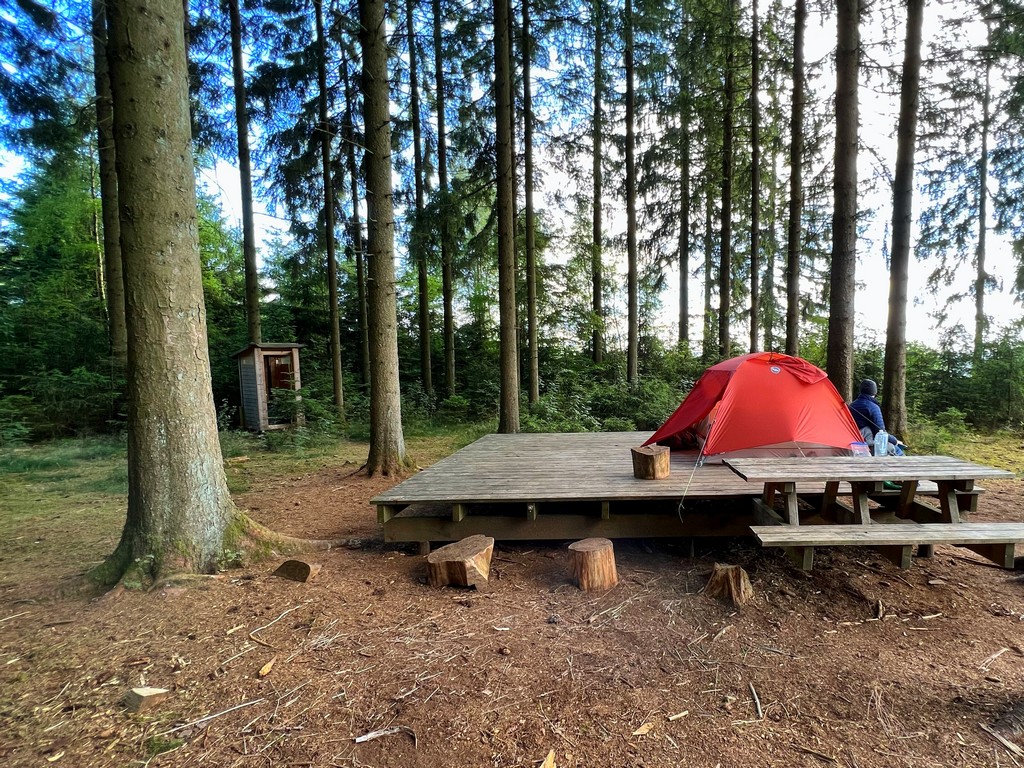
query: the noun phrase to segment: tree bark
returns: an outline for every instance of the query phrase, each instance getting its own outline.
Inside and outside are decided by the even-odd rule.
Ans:
[[[592,360],[599,365],[603,362],[604,353],[603,266],[603,213],[602,209],[603,181],[602,165],[603,147],[603,115],[604,63],[603,57],[604,37],[604,0],[592,0],[592,11],[594,19],[594,82],[592,139],[593,147],[592,170],[593,179],[592,248],[591,262],[593,327],[592,340]]]
[[[974,293],[975,303],[975,317],[973,359],[975,366],[980,364],[984,350],[984,341],[989,322],[984,309],[986,286],[989,279],[985,269],[986,257],[988,213],[989,140],[991,127],[991,78],[992,62],[991,55],[987,53],[985,64],[985,82],[983,100],[981,151],[979,161],[978,202],[978,239],[976,253]],[[991,28],[988,39],[991,40]]]
[[[800,289],[800,277],[802,234],[802,218],[804,197],[802,178],[804,146],[803,127],[806,92],[804,54],[804,41],[807,18],[806,0],[796,0],[794,27],[793,60],[793,92],[790,125],[790,191],[786,275],[786,287],[787,303],[785,352],[796,357],[799,353]]]
[[[757,0],[752,0],[751,71],[751,101],[750,106],[751,128],[751,207],[750,230],[750,298],[749,351],[754,352],[759,349],[760,297],[760,232],[761,180],[760,157],[760,111],[759,100],[760,78],[759,23]]]
[[[345,144],[350,186],[351,215],[350,220],[350,235],[355,259],[361,358],[360,370],[363,386],[370,386],[370,363],[366,271],[366,258],[359,207],[358,167],[355,150],[357,139],[355,124],[355,97],[352,91],[347,61],[344,67],[344,82],[347,118],[345,128]]]
[[[536,220],[534,202],[533,120],[531,70],[532,45],[530,16],[529,12],[530,0],[522,0],[522,28],[524,151],[525,242],[527,297],[527,327],[529,351],[529,403],[539,402],[539,336],[537,312],[538,292],[537,258],[535,236]]]
[[[406,453],[401,417],[394,262],[394,226],[392,179],[391,137],[384,0],[359,0],[361,26],[360,37],[363,56],[363,87],[365,139],[366,192],[368,216],[368,294],[371,361],[370,446],[367,468],[368,474],[397,474],[412,464]]]
[[[345,423],[345,415],[341,353],[338,278],[335,237],[335,199],[333,185],[333,172],[331,156],[331,133],[328,115],[328,99],[326,73],[327,47],[324,25],[323,0],[314,0],[318,57],[317,65],[319,126],[322,167],[322,179],[324,199],[324,237],[327,262],[330,339],[332,370],[333,397],[336,414],[341,423]]]
[[[720,251],[719,258],[719,298],[718,337],[720,359],[729,358],[731,351],[730,330],[731,294],[732,183],[733,179],[733,116],[735,93],[735,0],[728,0],[728,10],[726,71],[724,77],[723,107],[722,116],[723,134]]]
[[[688,100],[683,107],[680,130],[680,208],[679,212],[680,222],[678,247],[679,251],[679,279],[678,335],[679,347],[689,346],[689,282],[691,237],[690,220],[691,193],[690,126],[690,108]],[[685,87],[681,81],[680,89]]]
[[[443,333],[445,384],[447,398],[455,395],[456,360],[455,355],[454,286],[452,250],[448,234],[448,224],[451,215],[448,183],[446,117],[446,102],[443,63],[441,0],[433,0],[433,29],[437,134],[438,180],[442,202],[442,214],[440,244],[442,271]]]
[[[704,232],[704,316],[702,346],[702,354],[705,359],[711,358],[711,351],[714,347],[714,312],[713,308],[714,248],[714,205],[712,184],[708,183],[705,191]]]
[[[497,217],[500,347],[500,374],[499,433],[517,433],[520,427],[516,303],[516,290],[513,209],[514,186],[513,181],[512,115],[510,71],[509,7],[508,0],[494,0],[495,96],[497,172]]]
[[[859,22],[859,0],[837,0],[836,105],[836,138],[834,168],[834,206],[832,231],[833,237],[829,287],[829,320],[827,344],[827,373],[842,397],[848,400],[852,393],[856,248],[858,116]]]
[[[615,586],[618,580],[614,556],[613,542],[605,538],[589,538],[569,544],[570,564],[573,582],[583,591],[605,591]]]
[[[635,151],[635,98],[634,25],[632,0],[625,0],[625,69],[626,83],[625,106],[625,189],[627,220],[627,305],[628,322],[627,345],[627,382],[633,383],[638,380],[639,330],[638,265],[636,195],[637,189]]]
[[[117,549],[95,575],[103,581],[116,581],[133,563],[153,576],[178,571],[213,572],[236,511],[228,492],[221,455],[211,381],[200,265],[182,2],[178,0],[110,0],[109,50],[117,161],[121,242],[126,292],[129,493],[126,524]]]
[[[245,281],[245,303],[249,343],[261,343],[260,289],[258,276],[253,201],[251,163],[249,141],[249,126],[246,91],[242,55],[242,29],[239,4],[239,0],[228,0],[229,9],[234,99],[242,213],[243,252]]]
[[[419,56],[415,33],[413,0],[406,0],[406,9],[410,86],[410,108],[413,139],[415,201],[415,223],[410,235],[410,245],[417,267],[418,316],[421,380],[424,392],[429,398],[433,393],[431,351],[428,272],[426,250],[420,228],[424,225],[425,190],[419,90],[418,63]]]
[[[907,417],[905,395],[906,373],[906,316],[912,218],[914,164],[918,116],[924,0],[907,0],[907,25],[901,91],[901,103],[897,134],[898,141],[893,196],[892,246],[890,260],[890,283],[883,383],[883,404],[885,411],[885,423],[893,434],[906,435]]]
[[[125,316],[125,298],[118,214],[118,196],[113,114],[107,44],[108,39],[106,7],[104,0],[92,0],[92,24],[94,55],[94,77],[96,96],[97,141],[103,235],[103,272],[111,356],[117,366],[123,371],[127,361],[127,334]]]

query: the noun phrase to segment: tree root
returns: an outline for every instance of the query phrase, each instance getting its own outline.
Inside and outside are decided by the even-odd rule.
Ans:
[[[276,532],[255,521],[240,511],[234,518],[232,530],[240,536],[235,544],[247,544],[269,556],[274,554],[283,555],[291,555],[351,546],[356,540],[343,538],[335,539],[309,539],[290,536]],[[226,546],[230,546],[232,542],[225,540]]]

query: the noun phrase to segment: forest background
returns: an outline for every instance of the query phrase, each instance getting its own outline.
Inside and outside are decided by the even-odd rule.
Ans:
[[[827,366],[834,247],[835,9],[778,2],[765,7],[721,1],[619,4],[597,0],[577,4],[524,3],[510,13],[516,164],[517,329],[524,408],[519,427],[531,430],[651,429],[660,424],[708,363],[752,349],[785,349]],[[281,235],[258,249],[261,338],[302,343],[306,430],[359,437],[368,431],[368,358],[363,251],[362,130],[355,6],[276,0],[240,6],[234,27],[230,3],[192,2],[188,34],[198,172],[239,163],[241,136],[250,141],[256,195],[282,224]],[[111,331],[110,290],[100,198],[103,134],[96,91],[95,3],[21,1],[0,11],[0,58],[6,171],[0,241],[0,431],[0,445],[44,437],[120,430],[123,421],[123,377]],[[992,313],[985,300],[1019,293],[1024,222],[1020,10],[1014,3],[930,6],[921,67],[915,173],[914,277],[937,297],[933,343],[906,343],[906,398],[911,424],[1018,428],[1024,415],[1024,356],[1018,316]],[[436,1],[392,3],[388,25],[399,255],[398,325],[403,417],[409,424],[493,420],[498,413],[500,368],[492,7]],[[896,125],[892,106],[904,90],[904,5],[881,2],[860,7],[859,75],[861,100],[857,204],[858,297],[875,319],[884,312],[877,260],[888,257]],[[238,383],[233,354],[252,337],[245,290],[247,241],[210,193],[200,200],[200,234],[214,393],[224,428],[237,424]],[[858,332],[852,377],[883,377],[886,338]],[[811,17],[806,52],[798,22]],[[675,304],[676,328],[664,327]]]

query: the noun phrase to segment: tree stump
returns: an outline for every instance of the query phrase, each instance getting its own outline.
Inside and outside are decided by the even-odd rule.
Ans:
[[[667,446],[651,445],[631,449],[634,478],[642,479],[661,479],[669,477],[670,471],[670,450]]]
[[[612,542],[605,538],[588,538],[569,545],[571,571],[573,582],[583,591],[601,591],[609,589],[618,583]]]
[[[436,549],[427,556],[427,578],[430,585],[436,587],[450,585],[480,588],[488,583],[490,562],[493,550],[494,538],[481,535],[473,535],[462,540]]]
[[[739,565],[724,565],[716,563],[704,591],[710,596],[729,599],[735,606],[740,607],[753,597],[753,591],[747,572]]]

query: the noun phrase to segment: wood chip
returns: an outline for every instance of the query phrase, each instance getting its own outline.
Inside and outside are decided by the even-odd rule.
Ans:
[[[144,712],[149,710],[156,706],[170,696],[171,692],[169,689],[146,687],[132,688],[124,697],[124,702],[129,711],[134,712]]]
[[[631,736],[640,736],[645,735],[651,731],[654,727],[654,722],[647,722],[642,725],[634,731],[632,732]]]
[[[673,722],[683,718],[689,715],[689,711],[685,709],[684,711],[668,716],[667,720]]]
[[[258,677],[262,679],[268,676],[272,670],[276,662],[277,658],[276,656],[269,660],[258,672]]]
[[[540,765],[540,768],[556,768],[555,757],[555,750],[550,750],[546,757]]]

